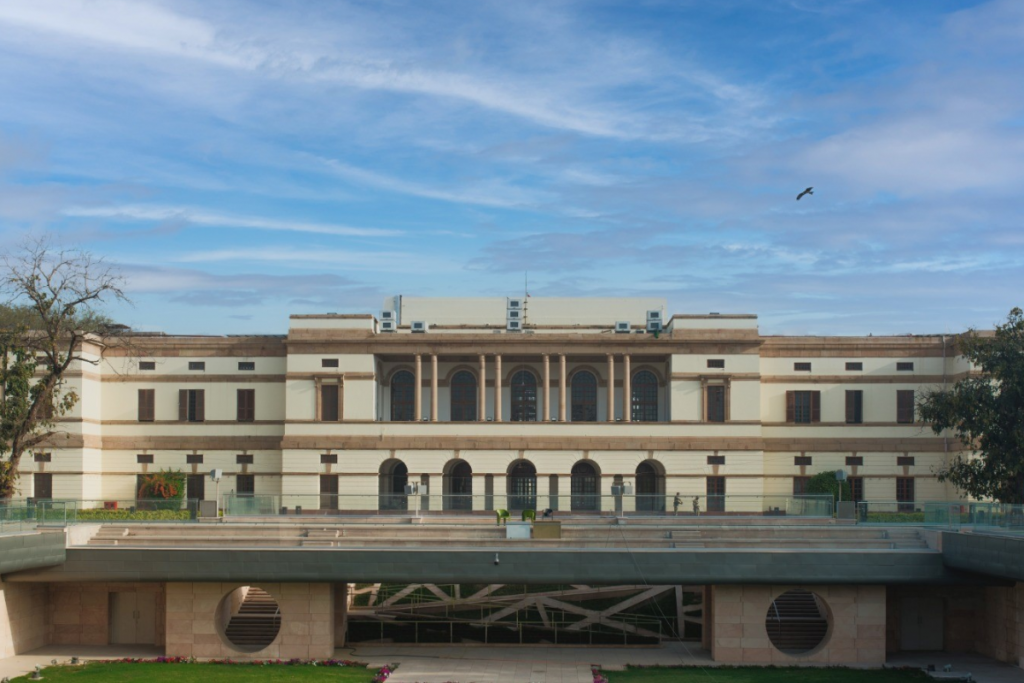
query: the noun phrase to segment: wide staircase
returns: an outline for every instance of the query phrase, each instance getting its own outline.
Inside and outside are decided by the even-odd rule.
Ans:
[[[456,547],[487,548],[529,547],[534,548],[724,549],[911,550],[926,551],[928,547],[918,528],[885,528],[832,524],[813,524],[805,525],[770,523],[759,525],[706,524],[638,523],[631,520],[624,524],[612,520],[596,520],[561,524],[561,539],[506,539],[506,529],[486,520],[459,517],[445,524],[373,519],[325,524],[321,522],[303,523],[298,520],[277,524],[213,523],[194,525],[144,523],[138,524],[104,524],[89,541],[90,546],[145,547],[244,548],[260,547],[349,548]]]
[[[270,645],[278,635],[281,620],[279,607],[272,597],[259,587],[250,587],[237,613],[232,616],[224,632],[229,640],[244,651],[258,651]]]
[[[787,654],[799,654],[814,649],[825,637],[828,627],[827,618],[813,593],[800,589],[795,589],[782,594],[773,602],[766,619],[766,628],[770,639],[777,649]]]

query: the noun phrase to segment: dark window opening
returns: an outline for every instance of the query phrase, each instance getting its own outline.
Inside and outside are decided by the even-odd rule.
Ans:
[[[896,480],[896,497],[899,504],[898,509],[899,512],[913,512],[915,507],[914,504],[914,485],[915,479],[907,477],[898,477]]]
[[[810,372],[812,368],[810,362],[794,362],[794,371],[806,372]]]
[[[863,390],[848,390],[845,392],[846,408],[846,423],[851,424],[863,424]]]
[[[321,386],[321,411],[320,420],[326,422],[335,422],[339,421],[340,414],[339,407],[339,397],[340,399],[339,385],[335,384],[326,384]]]
[[[787,423],[815,423],[820,422],[820,391],[787,391]]]
[[[896,362],[896,371],[914,371],[914,362]]]
[[[511,422],[532,422],[537,420],[537,384],[535,376],[530,372],[522,370],[515,373],[511,380]]]
[[[913,423],[915,416],[915,409],[914,405],[915,397],[915,390],[897,390],[897,423]]]
[[[707,367],[710,368],[725,369],[725,359],[707,359]]]
[[[632,422],[658,422],[658,382],[656,376],[650,371],[643,370],[634,374],[632,380]],[[613,392],[609,391],[609,400],[613,400],[611,396]]]
[[[184,390],[179,390],[179,421],[186,422],[201,422],[205,421],[205,390]]]
[[[708,422],[713,422],[724,423],[726,420],[726,387],[723,385],[710,385],[706,387],[707,401],[707,418]]]
[[[255,362],[251,361],[238,361],[238,371],[256,371]]]
[[[139,366],[140,371],[153,371],[156,369],[156,365],[155,361],[140,361]]]
[[[254,475],[248,474],[238,474],[236,477],[236,494],[239,496],[252,497],[255,493],[255,479]]]
[[[597,380],[593,373],[586,371],[580,371],[573,375],[571,385],[571,421],[576,422],[597,422]]]
[[[237,422],[255,422],[255,389],[237,389]]]
[[[391,383],[391,421],[412,421],[416,420],[415,411],[415,375],[411,372],[405,370],[394,373]]]
[[[325,358],[321,360],[323,368],[339,368],[339,360],[335,358]]]
[[[456,373],[450,383],[450,403],[451,421],[460,422],[468,422],[477,420],[478,397],[477,392],[477,378],[473,373],[464,370]]]
[[[846,362],[845,367],[846,371],[863,371],[863,362]]]
[[[192,361],[188,363],[188,369],[191,371],[205,371],[205,362],[197,361]]]

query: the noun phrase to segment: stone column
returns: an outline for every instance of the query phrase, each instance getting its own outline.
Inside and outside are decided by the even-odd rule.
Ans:
[[[415,354],[415,382],[414,405],[414,420],[418,422],[422,419],[422,356],[419,354]]]
[[[482,422],[486,420],[486,358],[482,353],[479,357],[479,375],[478,406],[478,421]]]
[[[562,423],[566,421],[566,396],[567,392],[566,381],[566,356],[560,353],[559,358],[560,374],[559,397],[559,419]]]
[[[495,356],[495,380],[494,403],[495,409],[494,422],[502,422],[502,359],[500,354]]]
[[[550,421],[550,367],[550,356],[544,353],[543,359],[542,402],[542,422]]]
[[[607,354],[607,372],[608,376],[607,402],[607,422],[615,422],[615,396],[614,385],[615,381],[614,358],[613,354]]]
[[[438,421],[438,356],[432,353],[431,358],[432,373],[431,382],[431,396],[430,419],[433,423]]]
[[[631,360],[629,354],[624,354],[623,359],[624,372],[623,381],[623,422],[630,422],[632,410],[631,401]]]

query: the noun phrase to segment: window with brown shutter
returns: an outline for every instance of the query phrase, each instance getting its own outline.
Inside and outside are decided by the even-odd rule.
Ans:
[[[243,497],[251,497],[254,495],[255,485],[255,479],[253,474],[238,474],[236,478],[236,495]]]
[[[863,390],[848,390],[845,392],[846,404],[846,423],[851,424],[863,424]]]
[[[915,390],[897,390],[897,423],[913,423],[915,416],[915,409],[914,405],[915,395]]]
[[[801,496],[806,494],[806,488],[810,478],[806,476],[797,476],[793,478],[793,496]]]
[[[138,389],[138,422],[153,422],[155,419],[155,389]]]
[[[339,421],[339,385],[335,384],[326,384],[321,386],[321,393],[320,420],[327,422],[335,422]]]
[[[915,497],[914,485],[915,479],[908,477],[898,477],[896,480],[896,498],[899,503],[898,508],[898,512],[913,512],[915,507],[914,503]]]
[[[854,502],[859,502],[864,500],[863,487],[863,477],[848,477],[847,480],[851,489],[852,498]]]
[[[708,385],[706,389],[707,413],[707,421],[722,423],[726,421],[725,410],[725,403],[726,387],[723,385]]]
[[[191,390],[183,389],[179,391],[179,421],[186,422],[201,422],[205,421],[205,390]]]
[[[787,410],[786,421],[790,423],[815,423],[820,422],[820,391],[787,391],[786,402]]]
[[[255,419],[255,389],[237,389],[237,422],[253,422]]]

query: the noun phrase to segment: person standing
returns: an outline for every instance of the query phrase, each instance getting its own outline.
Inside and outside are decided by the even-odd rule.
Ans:
[[[699,517],[700,511],[699,496],[694,496],[692,503],[693,512],[695,516]]]
[[[676,492],[673,502],[674,515],[678,515],[678,510],[681,504],[680,492]]]

